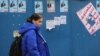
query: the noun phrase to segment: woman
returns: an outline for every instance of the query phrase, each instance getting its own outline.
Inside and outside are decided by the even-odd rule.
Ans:
[[[41,15],[37,14],[34,13],[31,17],[28,18],[26,23],[20,27],[19,32],[22,36],[23,34],[22,43],[22,56],[50,56],[49,53],[48,47],[45,41],[42,36],[39,32],[39,30],[42,24],[43,19]]]

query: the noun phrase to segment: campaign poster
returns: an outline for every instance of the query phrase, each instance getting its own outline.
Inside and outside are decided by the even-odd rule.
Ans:
[[[100,13],[100,1],[96,1],[96,8],[99,13]]]
[[[18,13],[25,13],[26,11],[26,0],[18,0]]]
[[[68,0],[60,0],[60,12],[68,12]]]
[[[42,1],[35,1],[35,13],[43,13],[43,5]]]
[[[9,12],[17,12],[18,10],[18,4],[17,6],[18,0],[9,0]]]
[[[47,0],[47,11],[50,12],[55,12],[55,0]]]
[[[0,0],[0,12],[8,12],[8,0]]]

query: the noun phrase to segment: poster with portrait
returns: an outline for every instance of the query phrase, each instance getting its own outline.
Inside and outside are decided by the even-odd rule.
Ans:
[[[8,0],[0,0],[0,12],[8,12]]]
[[[68,12],[68,0],[60,0],[60,12]]]
[[[96,8],[99,13],[100,11],[100,1],[96,1]]]
[[[35,4],[34,8],[35,6],[35,13],[43,13],[43,5],[42,1],[35,1],[34,5]]]
[[[25,13],[26,11],[26,0],[18,0],[18,12],[21,13]]]
[[[55,12],[55,0],[47,0],[47,11],[50,12]]]
[[[17,6],[18,8],[17,2],[18,4],[18,0],[9,0],[10,4],[9,2],[9,12],[17,12],[18,11]]]

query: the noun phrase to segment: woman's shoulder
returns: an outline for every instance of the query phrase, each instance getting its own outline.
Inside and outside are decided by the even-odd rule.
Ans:
[[[27,39],[31,39],[36,36],[35,30],[30,30],[26,32],[24,38]]]
[[[26,33],[26,35],[36,34],[35,30],[28,30]]]

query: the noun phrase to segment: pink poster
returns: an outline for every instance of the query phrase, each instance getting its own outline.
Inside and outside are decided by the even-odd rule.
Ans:
[[[79,18],[85,27],[91,35],[93,34],[100,29],[100,15],[99,14],[94,7],[91,2],[88,4],[83,8],[77,12],[77,14]]]

